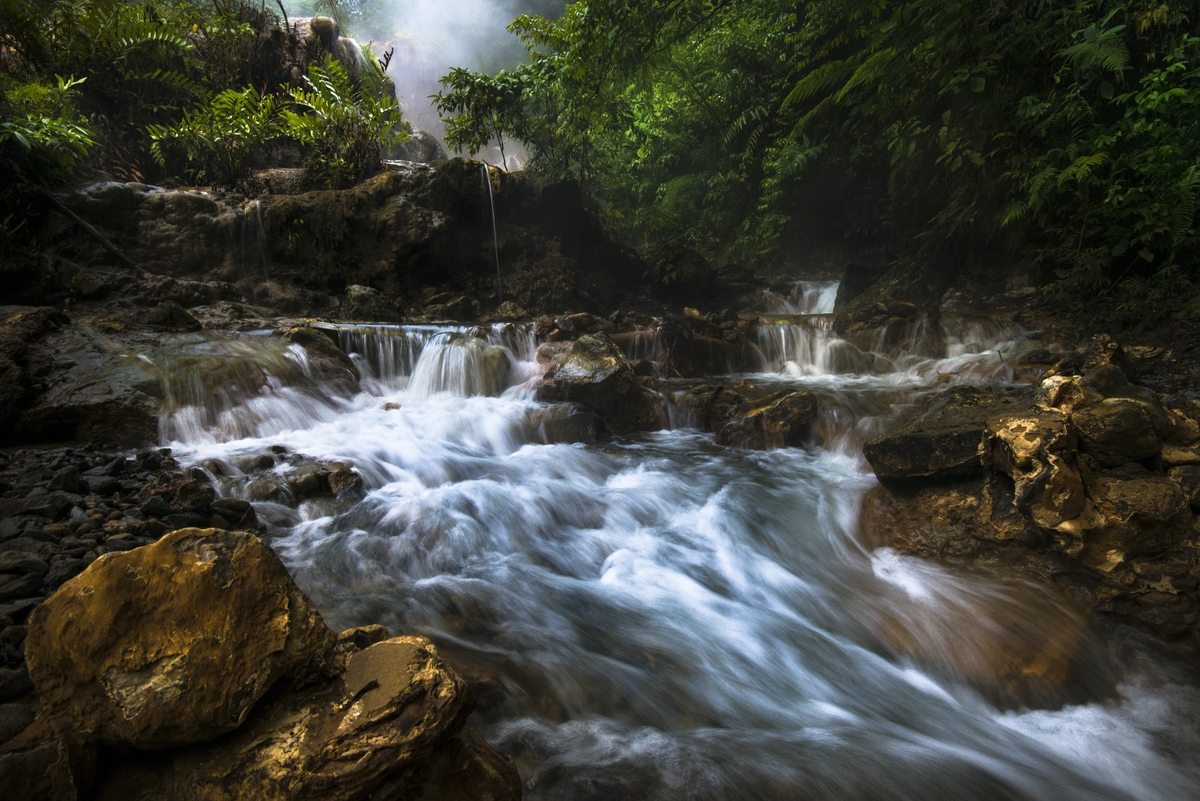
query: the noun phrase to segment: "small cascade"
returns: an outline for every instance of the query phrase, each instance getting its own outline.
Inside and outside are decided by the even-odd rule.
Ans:
[[[840,281],[798,281],[787,296],[782,296],[769,290],[762,293],[763,311],[769,314],[829,314],[833,312]]]
[[[441,370],[451,368],[444,360],[454,358],[446,348],[455,347],[459,337],[468,338],[504,352],[509,366],[507,378],[522,381],[536,374],[535,356],[538,343],[531,326],[511,323],[500,323],[487,327],[412,325],[384,325],[342,324],[322,326],[336,338],[339,346],[358,367],[365,389],[378,396],[408,388],[421,368],[422,393],[449,392],[466,396],[478,394],[491,395],[495,392],[467,390],[474,380],[438,379]],[[436,354],[430,356],[443,364],[435,369],[432,365],[419,368],[429,345],[437,343]],[[493,386],[486,381],[481,386]]]
[[[1018,324],[974,319],[943,318],[936,327],[931,328],[926,317],[922,316],[859,332],[836,333],[832,316],[814,316],[792,324],[763,325],[758,332],[758,346],[763,355],[763,372],[802,376],[861,375],[890,375],[899,380],[916,385],[943,383],[951,379],[975,383],[1012,381],[1010,362],[1029,348],[1025,329]]]
[[[165,339],[157,352],[141,355],[158,377],[164,402],[159,422],[160,440],[189,443],[229,441],[301,427],[335,416],[341,405],[313,372],[306,350],[273,337],[252,335],[238,340],[198,334],[183,338]]]
[[[248,202],[246,209],[246,216],[251,232],[253,244],[255,248],[264,279],[270,279],[267,254],[266,235],[263,219],[262,205],[259,200],[255,199]],[[245,238],[245,222],[242,233]],[[243,243],[243,253],[245,249],[245,243]]]
[[[422,400],[443,391],[457,397],[498,396],[508,385],[512,373],[511,356],[506,349],[489,344],[480,338],[457,332],[445,332],[437,335],[426,344],[409,382],[409,397]]]
[[[440,333],[447,331],[447,327],[347,324],[326,327],[335,336],[339,347],[351,357],[364,381],[375,388],[374,394],[381,394],[386,391],[402,389],[407,385],[426,344]]]

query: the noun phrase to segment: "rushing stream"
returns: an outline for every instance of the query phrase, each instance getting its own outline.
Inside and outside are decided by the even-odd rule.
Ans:
[[[755,452],[719,448],[664,400],[669,430],[590,445],[548,443],[527,383],[538,374],[535,337],[523,326],[496,326],[484,340],[452,327],[342,326],[336,333],[365,376],[360,395],[342,395],[311,380],[302,350],[250,335],[218,347],[259,351],[255,392],[204,398],[182,378],[162,433],[187,463],[208,466],[224,492],[257,499],[249,461],[270,450],[353,467],[366,490],[292,504],[283,490],[256,504],[277,552],[334,628],[380,622],[394,632],[423,633],[479,688],[477,723],[494,746],[515,757],[531,799],[1189,799],[1200,798],[1200,692],[1137,635],[1111,631],[1088,651],[1095,673],[1114,676],[1115,693],[1045,711],[1005,704],[988,690],[995,653],[1074,619],[1061,602],[1033,586],[953,569],[862,545],[857,526],[862,497],[876,482],[861,456],[861,445],[940,388],[958,382],[1004,384],[1013,380],[1009,357],[1031,346],[1020,326],[983,320],[942,320],[945,354],[930,354],[921,322],[897,342],[852,343],[834,334],[830,312],[836,284],[806,285],[778,313],[811,314],[792,325],[767,325],[760,334],[761,368],[749,381],[807,388],[823,398],[822,447]],[[295,466],[284,458],[268,473],[280,479]]]

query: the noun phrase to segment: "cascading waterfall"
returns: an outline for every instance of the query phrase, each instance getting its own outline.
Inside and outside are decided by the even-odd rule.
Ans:
[[[789,295],[785,297],[768,291],[763,293],[763,303],[764,311],[771,314],[827,314],[833,312],[840,281],[798,281]]]
[[[371,623],[432,637],[451,664],[492,690],[475,717],[491,742],[515,758],[531,799],[1190,799],[1200,796],[1195,720],[1200,704],[1197,686],[1139,650],[1087,645],[1080,654],[1095,682],[1121,676],[1110,698],[1082,686],[1063,708],[1023,709],[1006,700],[997,665],[1006,653],[1085,625],[1061,600],[1038,587],[913,559],[861,543],[857,523],[862,497],[875,483],[861,461],[861,443],[931,392],[956,382],[1002,385],[1014,380],[1008,363],[1029,344],[1020,326],[983,320],[911,321],[879,335],[836,334],[829,315],[761,328],[762,373],[738,377],[767,386],[808,388],[823,399],[824,448],[747,452],[716,447],[711,436],[685,427],[592,445],[544,444],[531,421],[548,410],[528,398],[537,341],[528,327],[336,326],[329,329],[363,369],[363,392],[309,408],[303,366],[283,352],[257,356],[254,376],[294,369],[285,380],[246,382],[256,393],[166,432],[184,463],[230,464],[218,479],[223,493],[247,496],[248,478],[235,467],[272,446],[299,459],[348,464],[364,478],[363,494],[270,506],[271,544],[334,628]],[[253,405],[274,424],[227,429],[222,416]],[[201,395],[180,392],[175,408],[204,407]],[[239,347],[267,347],[262,337],[233,341]],[[291,470],[286,460],[269,469],[272,476]]]

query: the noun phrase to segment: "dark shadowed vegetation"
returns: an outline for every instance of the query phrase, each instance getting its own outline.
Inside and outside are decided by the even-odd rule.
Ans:
[[[791,4],[753,0],[585,0],[570,6],[558,22],[526,15],[510,26],[528,47],[529,63],[492,77],[459,69],[445,77],[439,101],[451,145],[472,151],[488,138],[519,138],[531,150],[536,171],[579,179],[613,227],[650,256],[664,278],[684,277],[686,264],[769,264],[786,260],[817,219],[832,219],[837,235],[874,246],[890,264],[948,275],[989,260],[1032,263],[1052,297],[1074,304],[1108,291],[1125,312],[1139,315],[1169,299],[1195,295],[1200,174],[1200,19],[1193,6],[1152,0],[1067,2],[827,0]]]

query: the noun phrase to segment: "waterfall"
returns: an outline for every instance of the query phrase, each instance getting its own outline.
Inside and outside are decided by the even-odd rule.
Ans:
[[[829,314],[833,312],[840,281],[813,281],[803,280],[796,282],[788,296],[782,296],[770,291],[764,291],[762,297],[762,306],[764,311],[771,314]]]
[[[502,301],[500,262],[498,244],[498,230],[496,221],[494,197],[489,167],[486,163],[480,163],[483,179],[487,186],[488,194],[493,230],[493,236],[497,275],[497,302]]]

